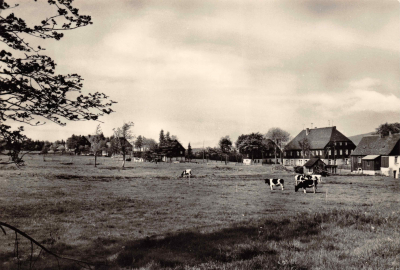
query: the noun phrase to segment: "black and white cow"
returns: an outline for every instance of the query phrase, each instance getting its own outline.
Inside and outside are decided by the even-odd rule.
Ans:
[[[183,176],[187,177],[191,177],[192,176],[191,169],[187,169],[185,170],[181,173],[181,177],[185,177]]]
[[[310,178],[308,179],[313,180],[317,180],[319,183],[322,182],[322,175],[309,175]]]
[[[273,190],[273,186],[281,186],[282,190],[284,190],[284,179],[265,179],[265,183],[269,185],[271,189],[271,191]]]
[[[318,182],[318,180],[310,180],[306,179],[308,180],[302,180],[297,183],[295,187],[295,192],[296,192],[301,188],[303,188],[304,192],[305,194],[306,192],[306,188],[313,188],[313,192],[316,193],[317,186]]]
[[[299,175],[295,175],[295,185],[297,185],[299,181],[302,181],[307,179],[311,179],[312,178],[308,175],[302,174],[297,174]]]

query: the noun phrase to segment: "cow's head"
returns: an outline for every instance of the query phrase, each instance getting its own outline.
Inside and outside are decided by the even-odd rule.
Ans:
[[[270,185],[270,180],[269,179],[265,179],[265,183],[269,185]]]

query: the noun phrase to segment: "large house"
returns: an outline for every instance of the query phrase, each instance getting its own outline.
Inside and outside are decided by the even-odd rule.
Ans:
[[[394,178],[398,178],[400,167],[399,157],[400,155],[400,134],[390,134],[387,136],[383,137],[379,135],[375,135],[363,137],[357,147],[351,155],[351,168],[352,172],[357,172],[365,174],[375,175],[377,172],[389,176],[393,176]]]
[[[354,143],[344,135],[336,129],[336,126],[329,127],[308,129],[303,130],[291,141],[285,147],[283,155],[283,165],[302,166],[308,162],[311,158],[316,157],[320,158],[328,167],[333,167],[344,164],[349,164],[350,156],[351,153],[356,147]]]

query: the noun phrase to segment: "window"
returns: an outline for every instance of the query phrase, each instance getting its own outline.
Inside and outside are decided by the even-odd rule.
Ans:
[[[348,155],[348,149],[346,149],[345,152],[346,155]]]
[[[358,163],[361,164],[361,157],[356,158],[358,159]]]
[[[343,153],[342,149],[338,150],[340,151],[340,155],[344,154]]]
[[[334,142],[335,147],[336,146],[336,142]]]
[[[328,155],[331,155],[331,150],[329,150],[328,153]]]
[[[398,164],[398,156],[395,156],[395,164]]]
[[[339,142],[340,147],[342,144],[342,142]]]
[[[321,156],[322,156],[322,150],[319,151]]]
[[[346,157],[345,161],[345,165],[348,165],[348,159]]]
[[[344,145],[348,146],[347,145],[347,143],[346,141]]]
[[[386,168],[390,167],[389,166],[389,157],[381,157],[381,165],[382,163],[381,167]]]
[[[334,154],[336,157],[337,153],[337,150],[334,150]]]
[[[332,165],[332,162],[329,158],[328,163],[328,165]]]
[[[300,151],[297,151],[297,156],[300,156]]]
[[[286,157],[286,152],[287,154],[286,150],[284,153],[284,157]]]

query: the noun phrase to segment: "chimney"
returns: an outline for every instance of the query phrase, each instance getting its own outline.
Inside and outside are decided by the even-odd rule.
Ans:
[[[308,128],[306,128],[306,136],[308,136],[310,131],[310,129]]]

